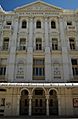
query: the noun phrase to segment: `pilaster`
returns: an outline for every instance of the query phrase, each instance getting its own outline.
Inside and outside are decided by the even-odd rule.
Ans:
[[[13,32],[13,33],[10,46],[11,47],[9,56],[9,60],[8,71],[8,82],[14,82],[15,76],[15,64],[16,60],[15,62],[16,55],[15,51],[16,53],[16,49],[17,38],[18,26],[18,18],[15,18],[14,25],[13,29],[14,27]]]
[[[65,35],[65,30],[63,18],[60,18],[60,23],[59,21],[60,25],[60,36],[62,49],[62,56],[63,70],[63,82],[67,82],[69,79],[70,72],[68,71],[70,71],[69,62],[69,58],[67,48],[67,41]]]
[[[29,38],[28,45],[27,58],[27,80],[30,82],[32,79],[32,71],[33,57],[33,18],[29,18]]]
[[[44,37],[45,41],[45,78],[47,82],[50,82],[51,80],[51,56],[49,44],[49,33],[48,26],[49,28],[48,23],[48,18],[45,18],[45,39]]]

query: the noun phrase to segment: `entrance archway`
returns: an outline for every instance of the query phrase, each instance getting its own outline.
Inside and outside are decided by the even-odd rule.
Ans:
[[[54,90],[50,90],[49,95],[49,115],[58,115],[58,105],[57,92]]]
[[[20,106],[20,115],[28,115],[29,109],[29,105],[28,92],[27,90],[23,90],[21,93]]]
[[[32,115],[45,115],[46,113],[46,105],[45,92],[42,88],[37,88],[33,91],[32,102]]]

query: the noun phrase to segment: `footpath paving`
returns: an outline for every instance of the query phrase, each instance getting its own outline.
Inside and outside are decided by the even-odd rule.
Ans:
[[[78,119],[78,117],[49,117],[37,116],[27,117],[29,116],[21,116],[19,117],[0,117],[0,119]]]

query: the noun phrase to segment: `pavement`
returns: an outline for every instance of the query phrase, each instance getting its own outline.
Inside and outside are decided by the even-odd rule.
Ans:
[[[49,117],[43,116],[45,117],[41,116],[34,116],[30,117],[26,116],[21,116],[17,117],[0,117],[0,119],[78,119],[78,117]]]

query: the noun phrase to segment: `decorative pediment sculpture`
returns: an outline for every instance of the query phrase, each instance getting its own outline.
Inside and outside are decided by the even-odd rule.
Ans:
[[[58,7],[54,6],[42,1],[37,1],[23,6],[21,7],[16,8],[15,11],[18,12],[22,12],[26,11],[27,12],[40,11],[51,11],[62,12],[62,9]]]

